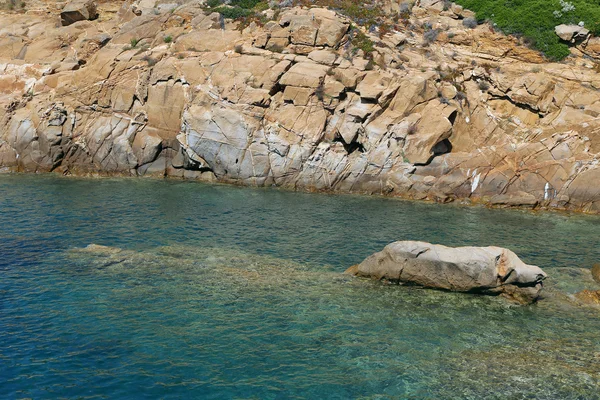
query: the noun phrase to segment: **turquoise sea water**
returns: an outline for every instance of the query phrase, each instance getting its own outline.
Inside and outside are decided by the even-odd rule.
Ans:
[[[577,305],[568,295],[585,288],[600,289],[591,278],[589,267],[600,260],[600,217],[501,210],[418,203],[372,197],[320,195],[174,181],[122,179],[83,179],[9,175],[0,177],[0,398],[178,398],[211,399],[364,398],[375,399],[422,398],[600,399],[600,310]],[[388,286],[341,275],[343,271],[393,240],[421,240],[448,245],[498,245],[512,249],[526,262],[539,265],[550,275],[542,301],[531,307],[513,307],[499,298],[449,293],[409,287]]]

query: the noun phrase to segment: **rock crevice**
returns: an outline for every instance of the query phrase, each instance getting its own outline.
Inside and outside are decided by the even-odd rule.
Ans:
[[[502,296],[522,304],[532,303],[538,298],[542,289],[542,282],[547,276],[539,267],[524,264],[512,251],[497,247],[463,247],[453,248],[421,242],[403,241],[390,244],[381,251],[366,258],[363,262],[348,269],[347,274],[400,284],[416,285],[431,288],[458,292],[477,293]]]
[[[353,21],[329,9],[296,7],[282,10],[274,19],[272,10],[265,11],[265,26],[253,22],[243,26],[189,2],[168,10],[159,1],[153,9],[141,2],[97,5],[98,20],[91,15],[61,28],[45,16],[0,13],[0,30],[0,167],[2,171],[120,174],[169,176],[257,185],[277,185],[296,189],[385,194],[445,202],[460,199],[503,206],[548,207],[600,212],[600,80],[585,58],[574,57],[565,63],[543,63],[538,54],[481,25],[474,29],[465,28],[459,18],[470,13],[457,6],[447,15],[436,8],[440,2],[420,8],[390,32],[361,30]],[[441,32],[432,43],[423,40],[428,26]],[[373,44],[372,50],[355,46],[358,35]]]

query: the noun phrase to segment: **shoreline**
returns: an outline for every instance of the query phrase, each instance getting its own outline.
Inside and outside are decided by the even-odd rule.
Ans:
[[[296,191],[328,193],[355,193],[435,202],[480,204],[493,208],[518,208],[600,214],[600,93],[600,81],[584,57],[575,57],[563,63],[543,62],[539,54],[483,24],[466,28],[461,20],[469,13],[460,7],[441,12],[425,2],[391,31],[370,32],[353,24],[351,19],[326,8],[287,7],[264,23],[238,29],[238,22],[188,3],[172,10],[145,9],[140,16],[136,5],[126,4],[116,16],[101,6],[102,24],[88,20],[57,28],[47,20],[3,14],[0,25],[23,26],[21,60],[6,52],[1,67],[5,83],[0,94],[0,171],[51,172],[88,176],[165,176],[256,187],[278,187]],[[54,37],[51,41],[39,33],[45,29]],[[36,36],[29,37],[24,33],[35,26]],[[434,33],[440,33],[434,42],[426,40]],[[370,55],[360,48],[369,43]]]
[[[574,215],[579,215],[596,217],[600,216],[600,212],[592,212],[581,209],[543,206],[525,206],[511,205],[503,206],[495,205],[481,198],[474,199],[468,198],[455,198],[445,201],[428,198],[421,198],[399,193],[377,193],[366,191],[349,191],[325,189],[318,189],[303,187],[294,187],[283,185],[260,186],[231,181],[215,179],[189,178],[171,175],[160,176],[155,174],[141,175],[135,175],[124,173],[106,172],[100,171],[84,173],[61,173],[60,171],[30,172],[0,171],[0,176],[48,176],[71,179],[109,179],[113,178],[162,180],[219,185],[247,188],[270,190],[274,189],[292,193],[299,193],[329,195],[343,195],[373,197],[382,199],[397,200],[428,204],[451,205],[457,207],[475,207],[493,210],[510,210],[528,212],[532,214],[551,213],[567,216]]]

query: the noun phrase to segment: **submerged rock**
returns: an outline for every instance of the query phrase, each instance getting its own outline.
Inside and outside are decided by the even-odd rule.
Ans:
[[[597,282],[600,283],[600,264],[594,264],[591,271],[593,279]]]
[[[361,263],[350,268],[345,272],[357,276],[446,290],[453,291],[501,295],[522,304],[532,303],[538,298],[542,287],[542,281],[548,276],[538,267],[523,263],[513,251],[498,247],[463,247],[455,248],[414,241],[399,241],[387,245],[383,250],[368,257]]]
[[[584,290],[580,292],[575,294],[574,297],[579,301],[584,304],[589,305],[600,305],[600,290],[596,291],[588,290]]]

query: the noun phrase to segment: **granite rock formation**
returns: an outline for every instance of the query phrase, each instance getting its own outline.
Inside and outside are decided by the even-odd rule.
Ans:
[[[75,0],[65,5],[61,13],[61,25],[66,26],[79,21],[88,20],[92,20],[98,17],[96,3],[92,0]]]
[[[538,297],[542,288],[542,282],[547,276],[539,267],[525,264],[512,251],[497,247],[462,247],[454,248],[422,242],[408,241],[400,241],[389,244],[381,251],[370,256],[361,263],[348,269],[347,273],[357,276],[403,284],[411,284],[425,287],[458,292],[465,292],[500,295],[523,304],[533,303]]]
[[[473,14],[457,6],[439,8],[442,2],[420,1],[407,19],[390,32],[361,30],[349,19],[331,10],[299,7],[265,11],[265,25],[228,20],[217,13],[209,13],[197,2],[138,1],[98,3],[99,18],[60,26],[60,7],[42,2],[26,12],[0,12],[0,170],[73,174],[114,174],[136,176],[168,176],[262,186],[273,185],[295,189],[384,194],[445,202],[460,200],[503,206],[547,207],[600,213],[600,75],[596,70],[600,49],[595,37],[572,47],[573,57],[562,63],[547,63],[540,54],[519,44],[517,40],[491,31],[486,24],[469,30],[461,21]],[[354,44],[361,34],[375,44],[369,55]],[[385,2],[381,5],[393,11],[398,4]]]

